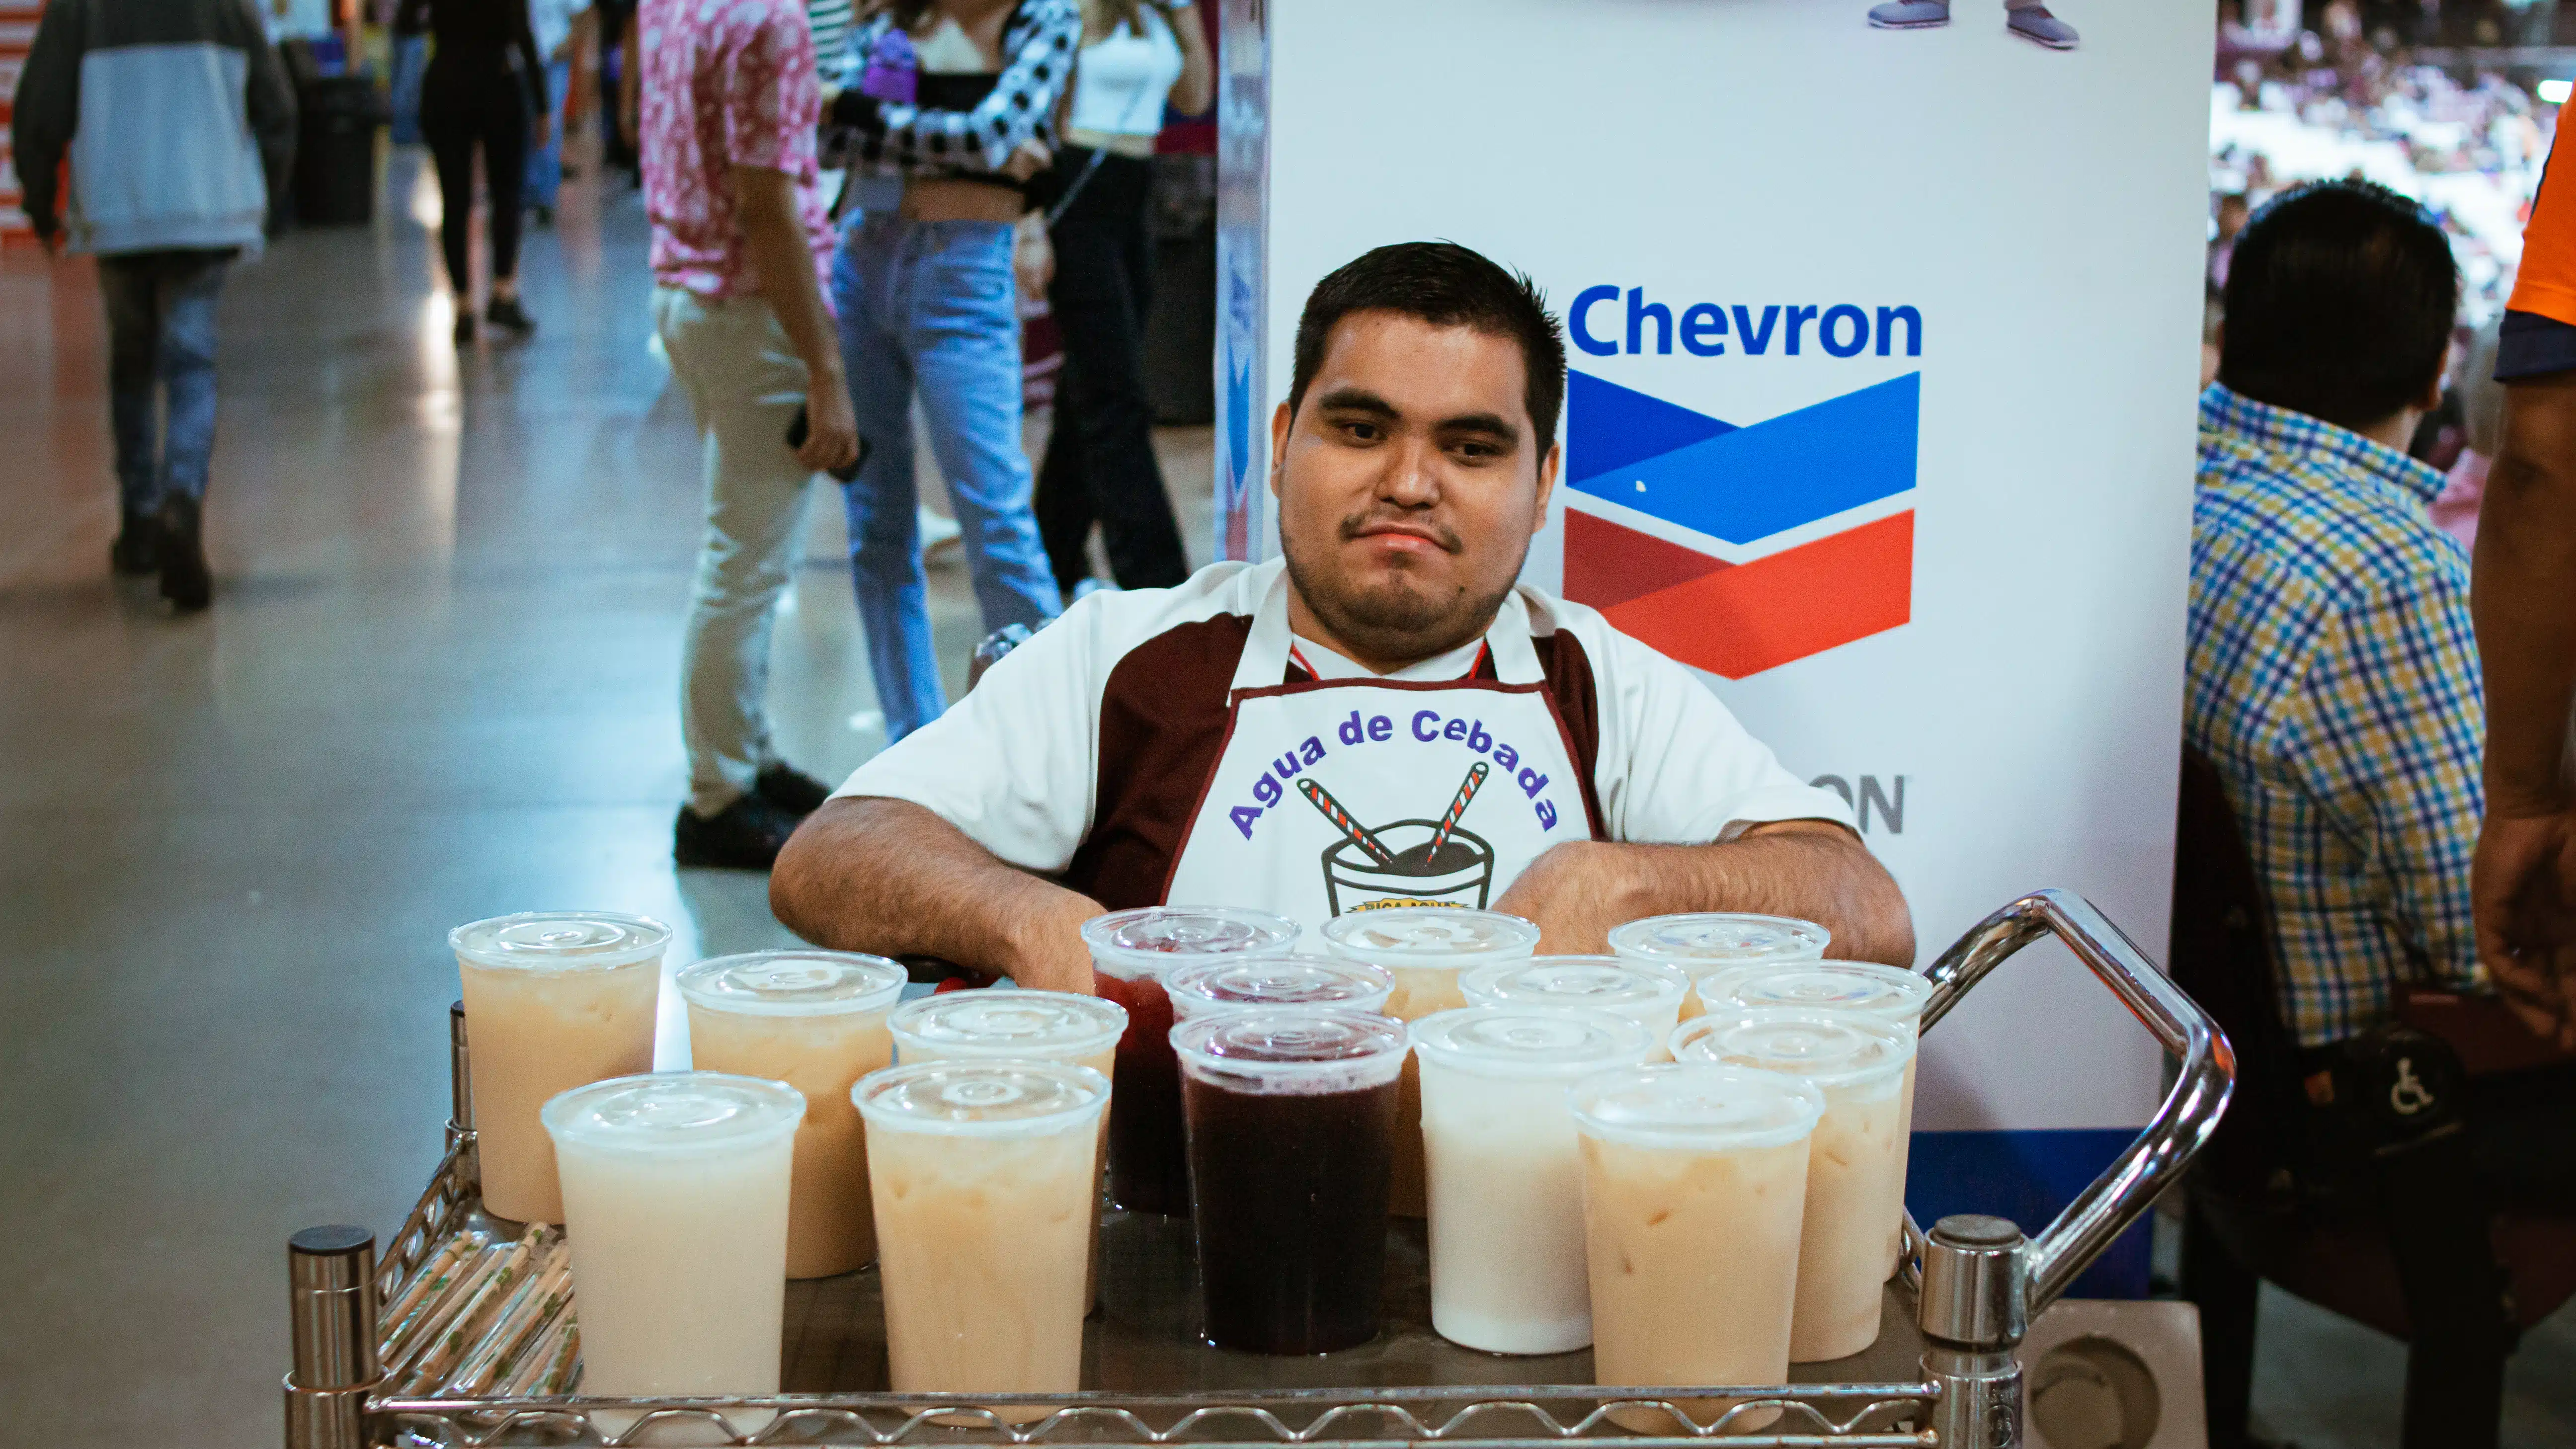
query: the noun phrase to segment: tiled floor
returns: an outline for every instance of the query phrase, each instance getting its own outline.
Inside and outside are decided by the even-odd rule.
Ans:
[[[443,932],[480,915],[568,902],[644,911],[674,923],[676,959],[781,942],[758,877],[672,870],[668,831],[680,789],[675,647],[696,539],[696,454],[680,401],[645,348],[644,218],[632,192],[572,188],[557,230],[534,234],[524,272],[540,331],[527,346],[454,350],[424,221],[436,208],[405,157],[374,229],[294,236],[235,277],[224,304],[224,410],[210,525],[220,593],[212,613],[182,621],[103,568],[112,519],[97,300],[85,263],[50,268],[24,247],[0,260],[0,743],[0,912],[8,1009],[0,1014],[0,1444],[66,1449],[277,1444],[287,1233],[318,1221],[393,1226],[432,1166],[445,1105],[443,1013],[457,986]],[[827,777],[848,770],[879,744],[832,499],[823,496],[777,647],[775,713],[787,753]],[[2267,1307],[2263,1416],[2309,1448],[2391,1444],[2395,1346],[2276,1302]],[[2576,1324],[2563,1314],[2516,1366],[2515,1444],[2576,1439]],[[1209,456],[1204,430],[1163,438],[1190,542],[1205,558]],[[979,630],[958,564],[934,569],[933,606],[942,656],[958,667]]]

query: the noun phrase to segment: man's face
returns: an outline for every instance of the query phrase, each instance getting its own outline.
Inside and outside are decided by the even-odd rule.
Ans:
[[[1452,649],[1483,633],[1518,575],[1556,477],[1559,458],[1553,439],[1537,438],[1525,406],[1525,362],[1518,342],[1463,327],[1442,327],[1399,313],[1371,310],[1345,316],[1329,336],[1324,358],[1295,415],[1283,403],[1274,415],[1272,489],[1279,502],[1281,541],[1293,587],[1331,640],[1367,664],[1391,668]]]

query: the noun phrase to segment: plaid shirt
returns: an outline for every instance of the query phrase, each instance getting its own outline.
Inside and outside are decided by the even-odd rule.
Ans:
[[[2272,910],[2283,1018],[2302,1046],[2341,1040],[2388,1019],[2402,981],[2480,982],[2470,923],[2470,863],[2481,813],[2482,682],[2470,618],[2468,561],[2461,546],[2430,523],[2426,507],[2445,482],[2438,472],[2345,429],[2212,386],[2203,394],[2189,605],[2186,736],[2220,771]]]
[[[1056,111],[1071,78],[1085,23],[1078,0],[1020,0],[1007,19],[999,41],[1004,63],[990,95],[969,112],[888,103],[877,107],[873,123],[858,128],[856,154],[862,162],[894,165],[917,176],[987,174],[1001,170],[1021,143],[1033,140],[1052,150],[1058,143]],[[883,8],[848,33],[841,56],[843,87],[858,87],[875,46],[896,24],[892,10]],[[824,66],[828,78],[834,66],[828,57]]]

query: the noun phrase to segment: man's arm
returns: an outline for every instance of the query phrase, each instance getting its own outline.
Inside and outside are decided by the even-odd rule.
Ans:
[[[1831,956],[1911,967],[1916,948],[1909,910],[1892,876],[1846,827],[1827,821],[1801,820],[1753,826],[1731,842],[1702,845],[1571,842],[1549,849],[1505,892],[1495,909],[1530,918],[1542,927],[1541,951],[1553,954],[1605,952],[1610,929],[1647,916],[1698,911],[1752,912],[1815,921],[1832,932]]]
[[[22,193],[21,206],[38,238],[50,253],[56,246],[58,225],[56,186],[58,168],[78,123],[86,0],[57,0],[41,17],[15,92],[12,125],[13,158]]]
[[[833,799],[803,822],[780,854],[771,877],[771,906],[778,919],[802,937],[828,948],[891,955],[923,954],[1008,975],[1023,987],[1085,993],[1092,990],[1092,967],[1078,928],[1103,908],[1085,896],[1009,866],[939,816],[906,800],[854,797]]]
[[[758,274],[763,292],[809,373],[808,402],[809,437],[798,453],[799,461],[817,471],[845,467],[857,455],[858,431],[832,322],[822,300],[820,286],[792,180],[784,171],[735,164],[730,170],[746,252]]]
[[[2483,764],[2488,809],[2476,845],[2473,892],[2478,955],[2528,1025],[2576,1049],[2576,964],[2560,971],[2552,959],[2576,956],[2576,802],[2570,799],[2561,764],[2576,681],[2576,489],[2576,371],[2562,371],[2514,382],[2508,386],[2503,442],[2490,472],[2481,509],[2473,589],[2477,643],[2485,674],[2488,730]]]
[[[247,58],[245,88],[246,117],[259,150],[269,207],[266,230],[274,233],[285,219],[298,133],[296,100],[292,84],[277,53],[254,12],[243,6],[239,17],[243,24],[237,39]]]

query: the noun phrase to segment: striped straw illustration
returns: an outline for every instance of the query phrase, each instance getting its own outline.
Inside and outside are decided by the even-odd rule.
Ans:
[[[1300,779],[1296,785],[1314,807],[1381,866],[1393,864],[1395,856],[1373,833],[1358,824],[1320,784],[1311,779]]]
[[[1480,760],[1472,766],[1430,841],[1428,855],[1434,859],[1450,838],[1465,810],[1489,774],[1489,766]]]

